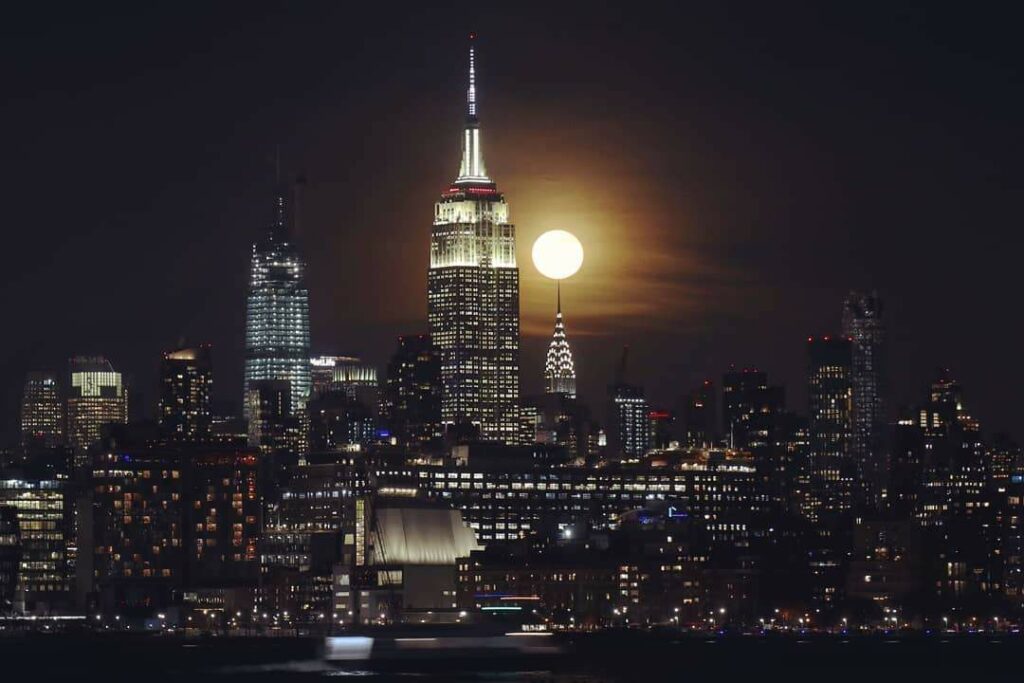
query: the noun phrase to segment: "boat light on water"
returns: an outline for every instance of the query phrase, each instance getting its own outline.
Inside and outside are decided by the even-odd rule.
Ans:
[[[339,661],[358,661],[370,659],[374,641],[372,637],[358,636],[331,636],[326,638],[325,645],[325,659]]]

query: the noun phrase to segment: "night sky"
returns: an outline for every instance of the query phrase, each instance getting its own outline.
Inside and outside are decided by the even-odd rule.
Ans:
[[[425,331],[425,283],[433,203],[458,171],[468,31],[478,31],[478,94],[486,167],[507,197],[518,232],[522,295],[524,394],[542,389],[542,357],[553,322],[554,288],[529,261],[531,243],[544,229],[565,228],[579,235],[587,254],[583,270],[563,286],[563,306],[584,396],[600,406],[622,344],[631,345],[629,379],[645,385],[654,403],[669,407],[704,376],[718,378],[730,364],[759,367],[787,387],[789,407],[804,412],[805,338],[838,330],[843,296],[851,288],[876,288],[885,301],[894,406],[919,401],[936,366],[946,365],[963,381],[968,406],[986,429],[1016,432],[1023,375],[1020,279],[1023,103],[1019,19],[966,5],[942,9],[886,3],[721,5],[655,9],[625,2],[613,7],[467,3],[409,10],[396,3],[137,4],[124,8],[6,7],[0,38],[3,223],[0,358],[0,412],[5,443],[16,438],[17,405],[25,370],[60,369],[74,353],[103,353],[135,383],[138,415],[154,412],[159,354],[182,337],[214,344],[216,397],[237,404],[240,399],[245,297],[250,249],[269,224],[276,144],[289,174],[306,176],[298,234],[307,260],[314,351],[359,353],[383,367],[399,333]]]

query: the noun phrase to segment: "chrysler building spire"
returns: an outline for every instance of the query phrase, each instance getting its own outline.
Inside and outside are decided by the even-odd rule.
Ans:
[[[558,302],[553,336],[547,354],[544,372],[546,393],[562,393],[574,398],[576,394],[576,377],[571,349],[567,340],[560,303],[560,282],[558,292]]]
[[[459,174],[456,180],[456,184],[492,184],[491,180],[487,175],[483,160],[480,142],[479,125],[477,114],[476,89],[475,50],[473,43],[476,34],[470,34],[469,61],[469,80],[467,92],[467,114],[463,136],[462,147],[463,154]]]

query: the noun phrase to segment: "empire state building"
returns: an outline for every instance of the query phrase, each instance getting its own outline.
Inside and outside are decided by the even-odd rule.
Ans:
[[[509,221],[508,205],[485,169],[481,148],[479,120],[477,114],[475,80],[475,53],[470,45],[467,111],[462,139],[462,160],[458,176],[435,205],[428,278],[428,317],[433,339],[441,355],[442,419],[446,427],[478,428],[480,439],[514,444],[518,442],[519,364],[519,274],[516,261],[515,228]]]

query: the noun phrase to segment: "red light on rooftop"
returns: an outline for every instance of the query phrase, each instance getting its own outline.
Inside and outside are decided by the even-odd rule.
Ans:
[[[807,339],[808,343],[813,343],[814,339],[813,336],[808,336]]]

